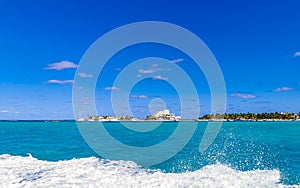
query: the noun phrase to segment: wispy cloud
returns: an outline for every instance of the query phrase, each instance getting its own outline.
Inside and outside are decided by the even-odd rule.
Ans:
[[[169,71],[172,69],[162,68],[158,66],[160,65],[156,64],[153,64],[150,68],[146,69],[142,69],[142,68],[137,71],[141,74],[150,74],[155,73],[159,71]]]
[[[270,101],[256,101],[251,103],[255,104],[270,104],[272,102]]]
[[[300,57],[300,51],[294,53],[294,57]]]
[[[231,93],[230,96],[232,97],[246,99],[250,99],[257,98],[257,96],[255,95],[243,93]]]
[[[151,68],[147,69],[139,69],[138,72],[142,74],[149,74],[154,73],[160,71],[164,70],[163,69],[156,66],[152,66]],[[153,65],[158,65],[156,64],[155,64]]]
[[[48,80],[47,83],[54,84],[73,84],[74,82],[74,80]]]
[[[184,59],[180,58],[172,60],[168,61],[171,63],[178,63],[184,61]]]
[[[129,97],[133,98],[142,99],[146,99],[148,97],[144,95],[132,95]]]
[[[44,69],[60,70],[73,68],[77,68],[78,66],[79,65],[72,63],[74,62],[66,61],[60,61],[62,62],[51,63],[53,64],[48,64],[46,68],[45,66]]]
[[[277,88],[272,91],[275,92],[279,92],[286,91],[290,91],[294,90],[294,88],[286,87],[279,87],[281,88]]]
[[[167,77],[163,77],[159,75],[155,76],[153,76],[152,79],[155,80],[163,80],[167,81],[169,79]]]
[[[155,69],[139,69],[138,72],[142,74],[149,74],[157,72],[157,70]]]
[[[0,113],[10,113],[19,114],[20,112],[19,111],[9,110],[0,110]]]
[[[114,87],[107,87],[103,89],[105,90],[109,90],[113,91],[120,90],[120,88],[116,87],[112,86]]]
[[[79,75],[77,76],[85,78],[89,78],[93,77],[93,75],[85,73],[86,72],[81,72],[77,74]]]

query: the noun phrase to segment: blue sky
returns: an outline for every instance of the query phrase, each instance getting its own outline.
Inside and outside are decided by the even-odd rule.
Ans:
[[[227,112],[270,112],[274,111],[283,112],[287,111],[294,112],[300,112],[300,79],[299,75],[300,61],[300,0],[280,1],[171,1],[105,1],[73,1],[69,0],[61,1],[13,1],[5,0],[0,2],[0,61],[1,65],[0,74],[0,119],[73,119],[72,100],[72,82],[78,64],[81,58],[90,45],[101,36],[111,30],[126,24],[141,21],[161,21],[173,23],[190,30],[204,41],[216,57],[224,75],[227,92]],[[196,86],[199,95],[201,114],[210,113],[210,92],[204,77],[200,70],[196,69],[189,57],[182,53],[161,45],[137,45],[115,55],[107,65],[96,88],[96,103],[100,115],[112,114],[109,101],[111,87],[116,76],[129,63],[140,58],[151,56],[158,56],[172,61],[179,60],[176,64],[184,69],[190,75]],[[135,116],[142,117],[149,114],[149,102],[155,98],[162,98],[170,110],[177,114],[180,110],[178,97],[173,88],[163,81],[164,77],[158,77],[140,82],[131,90],[130,105]],[[148,70],[153,70],[153,67],[141,67],[141,72]],[[95,76],[81,73],[81,77]]]

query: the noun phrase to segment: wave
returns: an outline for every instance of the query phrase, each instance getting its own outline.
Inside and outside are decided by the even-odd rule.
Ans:
[[[140,167],[136,163],[128,161],[112,161],[101,159],[94,157],[75,159],[53,162],[38,160],[30,155],[26,157],[17,156],[13,156],[6,154],[0,155],[0,187],[271,187],[300,187],[299,185],[291,186],[280,184],[280,172],[277,170],[263,170],[241,171],[233,169],[221,164],[208,165],[199,170],[191,172],[177,173],[166,173],[159,170],[152,170]]]

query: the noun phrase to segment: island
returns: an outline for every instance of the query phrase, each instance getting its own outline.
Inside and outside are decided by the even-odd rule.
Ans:
[[[106,116],[108,115],[102,116],[95,115],[91,116],[88,116],[85,118],[80,117],[76,118],[76,121],[179,121],[181,120],[181,116],[175,116],[175,114],[170,113],[170,110],[166,109],[155,112],[154,114],[150,115],[145,118],[138,118],[130,116]]]
[[[300,112],[298,113],[280,112],[282,113],[277,112],[265,113],[267,112],[261,113],[253,113],[247,112],[249,113],[235,113],[215,114],[207,114],[202,116],[197,119],[200,121],[207,121],[211,120],[220,121],[299,121],[300,119]]]
[[[253,113],[247,112],[249,113],[240,113],[210,114],[206,114],[196,119],[184,120],[187,121],[300,121],[300,112],[298,113],[281,112],[281,113],[277,112],[265,113],[267,112],[261,113]],[[181,116],[177,116],[172,113],[168,109],[164,109],[156,112],[151,115],[147,116],[144,118],[140,118],[129,116],[111,116],[107,115],[103,116],[94,115],[90,116],[90,115],[85,118],[80,117],[76,118],[76,121],[104,121],[102,122],[111,121],[181,121]]]

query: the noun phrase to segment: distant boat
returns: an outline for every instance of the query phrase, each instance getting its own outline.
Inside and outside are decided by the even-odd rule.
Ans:
[[[76,118],[76,121],[81,122],[86,120],[83,118]]]

